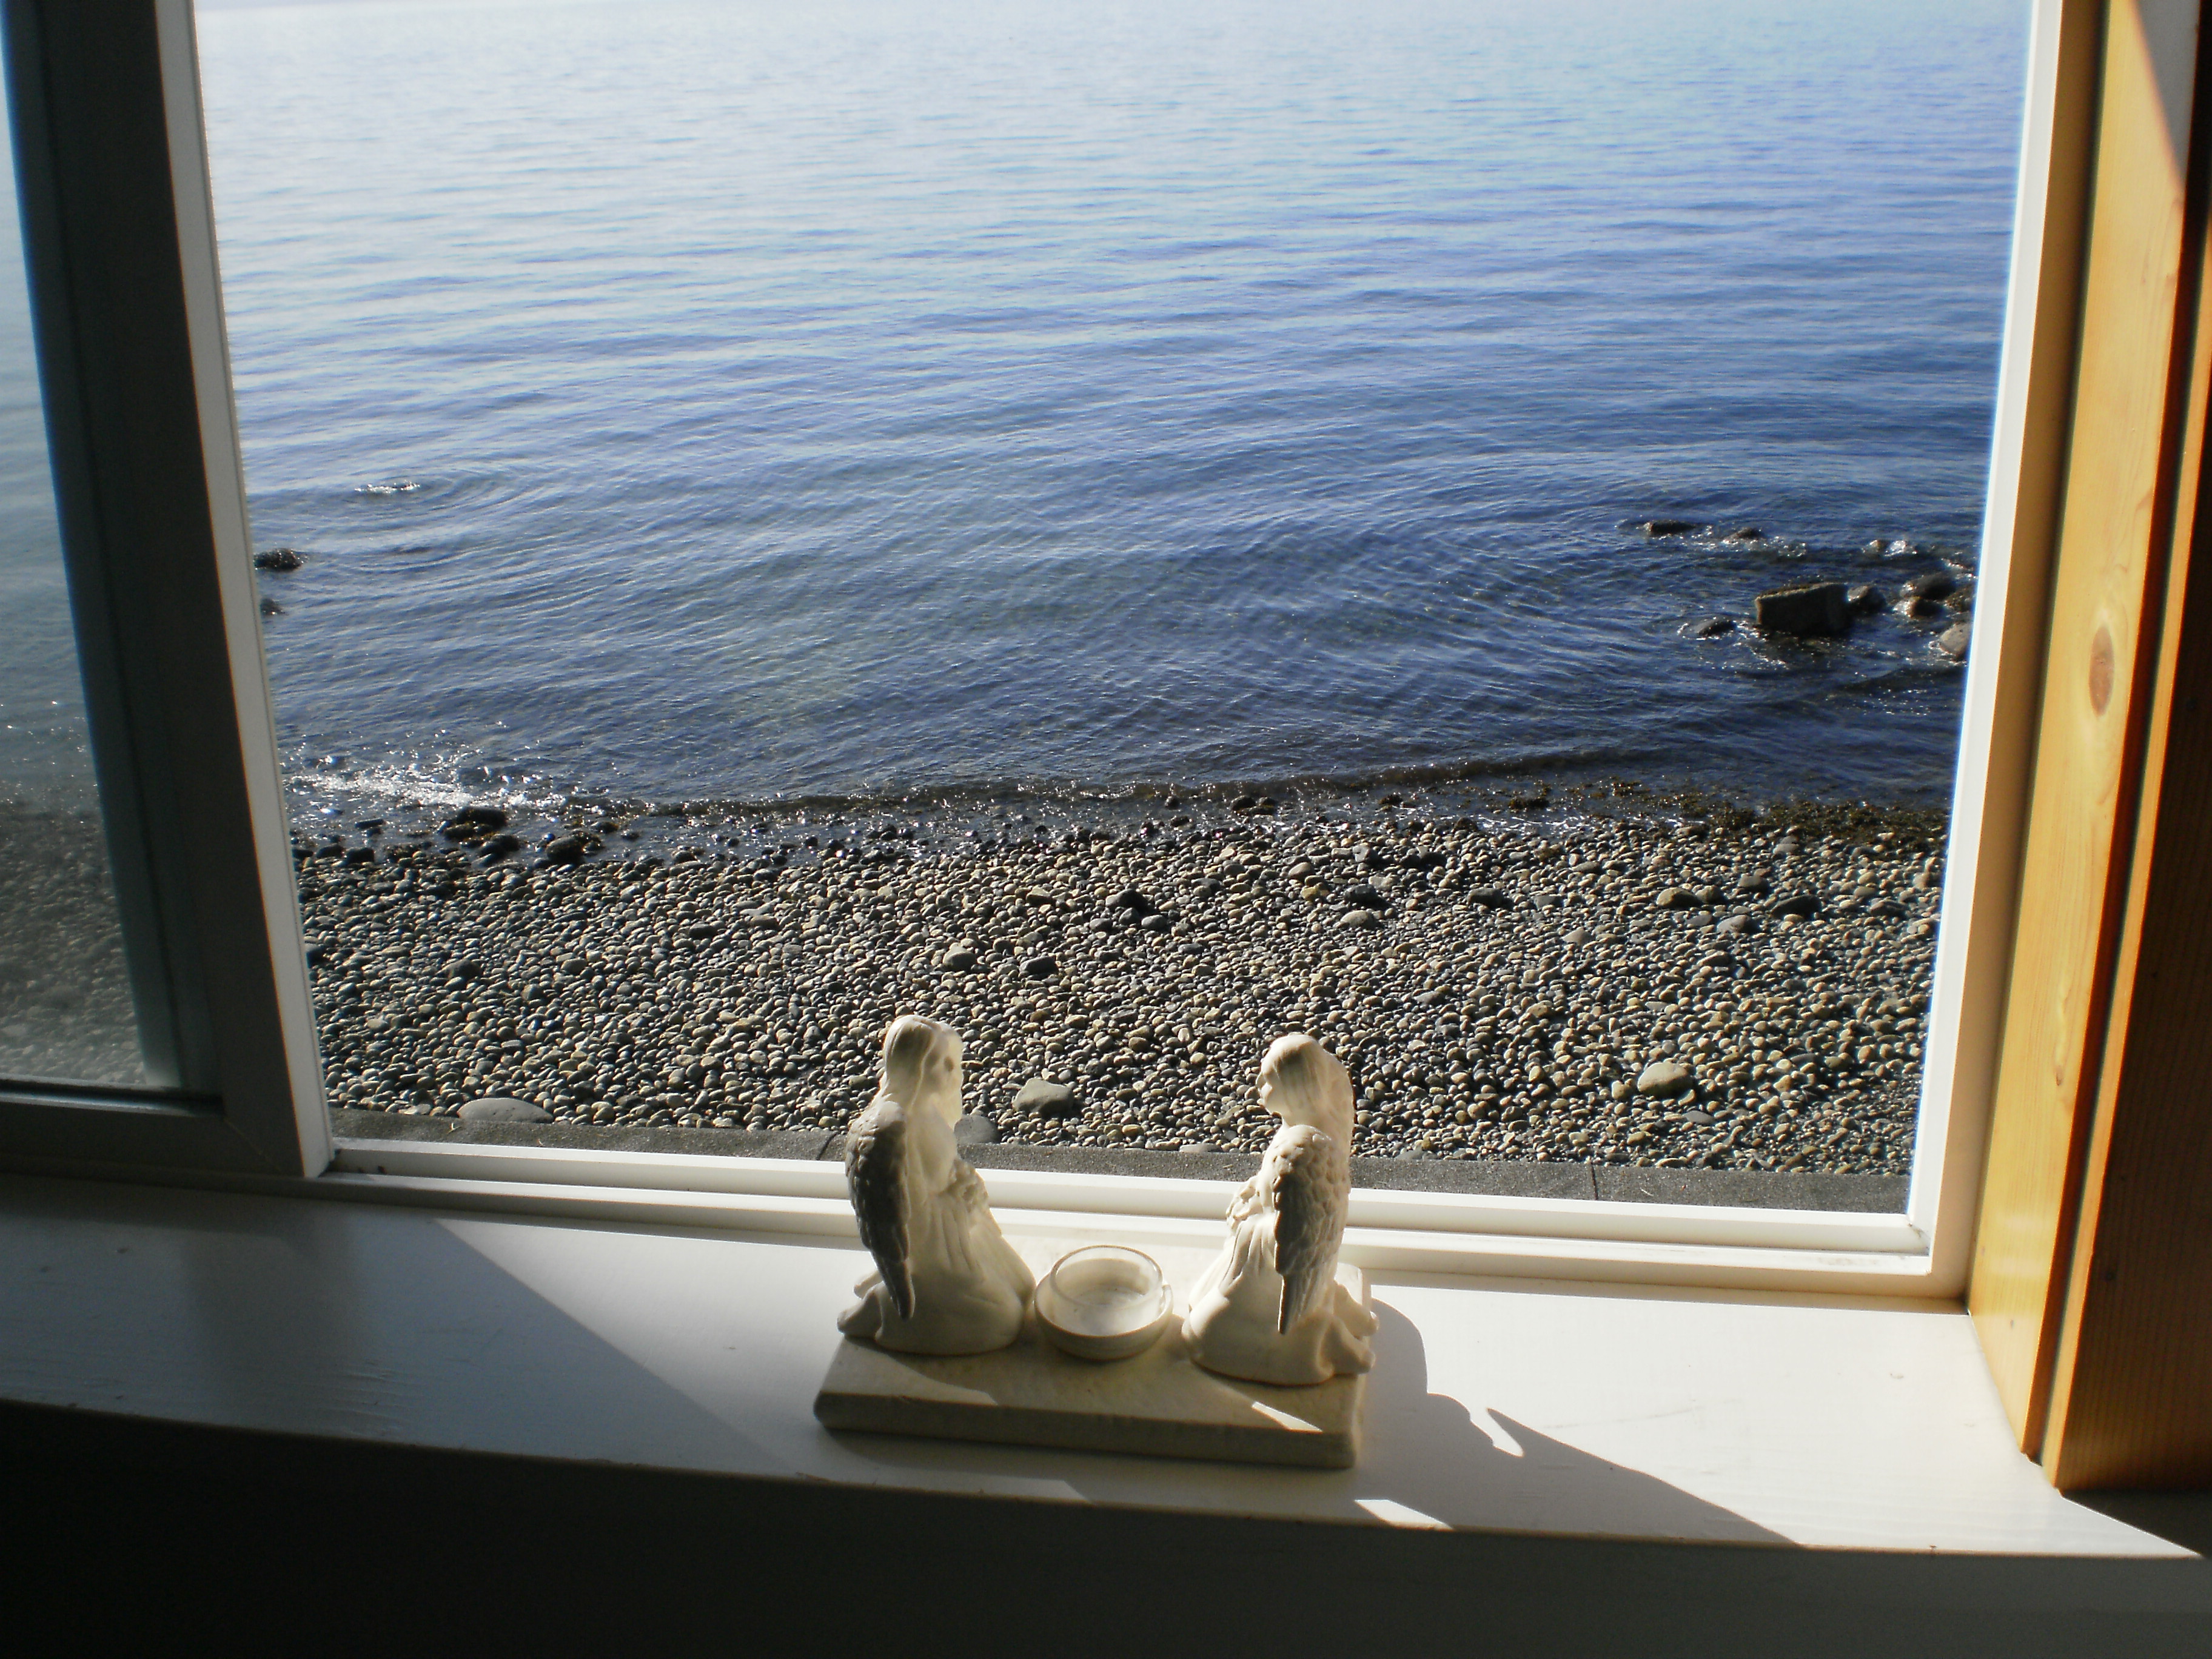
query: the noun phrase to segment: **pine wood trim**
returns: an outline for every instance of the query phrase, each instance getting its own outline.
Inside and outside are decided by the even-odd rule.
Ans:
[[[2169,429],[2176,434],[2161,633],[2150,692],[2140,793],[2100,1075],[2088,1131],[2072,1258],[2065,1282],[2041,1460],[2055,1483],[2067,1488],[2212,1483],[2212,1024],[2206,1020],[2212,980],[2212,501],[2203,492],[2203,453],[2212,367],[2212,136],[2200,130],[2192,148],[2188,241]],[[2200,125],[2212,44],[2199,37]]]
[[[2192,642],[2168,584],[2188,582],[2188,549],[2174,547],[2176,520],[2192,522],[2202,430],[2196,319],[2201,225],[2189,164],[2199,52],[2197,0],[2111,0],[2102,29],[2093,182],[2075,392],[2011,977],[1968,1301],[2001,1394],[2024,1447],[2067,1484],[2082,1484],[2093,1424],[2109,1424],[2119,1402],[2080,1363],[2094,1359],[2100,1378],[2124,1378],[2139,1366],[2119,1338],[2148,1332],[2140,1310],[2117,1322],[2103,1311],[2089,1240],[2124,1218],[2101,1198],[2117,1146],[2130,1170],[2143,1147],[2167,1146],[2197,1109],[2176,1102],[2163,1133],[2142,1134],[2121,1076],[2129,1073],[2128,1032],[2169,1005],[2136,994],[2145,961],[2179,961],[2164,934],[2148,938],[2144,924],[2172,914],[2148,902],[2157,883],[2202,883],[2203,859],[2180,870],[2185,836],[2153,828],[2203,793],[2163,794],[2159,780],[2174,753],[2171,714],[2178,653]],[[2142,1048],[2132,1070],[2147,1082],[2160,1069]]]

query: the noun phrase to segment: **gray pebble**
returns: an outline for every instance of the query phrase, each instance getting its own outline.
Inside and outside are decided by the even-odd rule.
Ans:
[[[463,1121],[477,1123],[532,1124],[552,1121],[552,1115],[539,1106],[517,1099],[489,1097],[471,1100],[459,1107],[457,1115]]]

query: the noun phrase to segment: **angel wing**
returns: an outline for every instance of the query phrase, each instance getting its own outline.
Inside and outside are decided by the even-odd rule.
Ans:
[[[870,1251],[894,1304],[902,1318],[914,1316],[915,1297],[909,1263],[905,1147],[908,1127],[903,1107],[894,1097],[880,1097],[854,1121],[848,1134],[845,1163],[850,1194],[862,1241]]]
[[[1275,1266],[1285,1284],[1277,1329],[1285,1334],[1316,1309],[1333,1285],[1335,1251],[1346,1214],[1349,1182],[1339,1147],[1332,1138],[1311,1125],[1298,1125],[1282,1131],[1268,1151],[1262,1175],[1275,1214]]]

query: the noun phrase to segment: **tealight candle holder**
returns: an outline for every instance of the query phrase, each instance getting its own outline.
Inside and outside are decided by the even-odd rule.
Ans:
[[[1035,1305],[1042,1331],[1054,1346],[1075,1357],[1098,1361],[1121,1359],[1142,1352],[1157,1340],[1174,1315],[1173,1292],[1157,1262],[1141,1252],[1117,1245],[1082,1246],[1063,1255],[1036,1288]]]

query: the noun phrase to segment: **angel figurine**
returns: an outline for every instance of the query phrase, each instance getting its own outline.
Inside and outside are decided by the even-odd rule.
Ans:
[[[976,1171],[957,1153],[952,1129],[961,1113],[962,1042],[950,1026],[908,1014],[893,1022],[884,1038],[879,1091],[848,1131],[845,1169],[861,1237],[878,1268],[854,1287],[861,1300],[841,1316],[838,1328],[848,1336],[871,1338],[886,1350],[936,1355],[978,1353],[1007,1346],[1021,1331],[1036,1281],[1028,1267],[1006,1241],[990,1210],[987,1191]]]
[[[1261,1066],[1260,1102],[1284,1121],[1263,1155],[1260,1171],[1237,1194],[1227,1212],[1231,1237],[1194,1291],[1183,1331],[1190,1356],[1200,1365],[1229,1377],[1275,1384],[1313,1384],[1371,1369],[1375,1317],[1334,1277],[1350,1190],[1349,1150],[1353,1126],[1353,1093],[1346,1068],[1318,1041],[1295,1032],[1273,1044]]]

